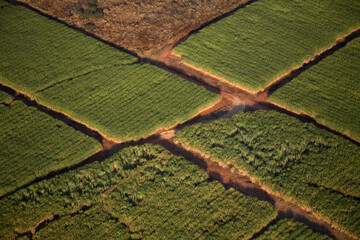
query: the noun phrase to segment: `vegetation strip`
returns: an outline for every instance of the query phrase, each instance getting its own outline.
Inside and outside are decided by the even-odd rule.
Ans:
[[[360,142],[360,127],[359,123],[360,111],[359,107],[360,103],[360,95],[359,91],[360,87],[359,81],[360,43],[360,30],[356,31],[358,37],[347,43],[344,47],[333,53],[333,54],[301,74],[270,96],[269,101],[288,109],[297,113],[304,113],[312,116],[316,121],[348,136]]]
[[[194,125],[176,133],[176,139],[189,148],[195,149],[209,156],[215,161],[219,161],[222,165],[237,168],[252,177],[253,181],[257,182],[271,191],[297,203],[313,212],[318,216],[350,234],[359,236],[358,220],[360,213],[360,202],[355,199],[359,196],[359,182],[356,167],[356,158],[359,154],[359,147],[339,137],[335,136],[308,123],[303,123],[286,115],[270,111],[257,111],[253,113],[241,113],[231,119],[221,120],[206,124]],[[336,190],[332,191],[312,186],[312,182]],[[345,194],[339,194],[335,191],[343,192]],[[345,196],[350,195],[356,198]]]
[[[181,60],[185,62],[228,81],[240,87],[255,93],[296,66],[300,66],[305,61],[312,58],[318,52],[334,44],[337,38],[345,35],[352,29],[359,27],[360,19],[356,12],[360,7],[358,1],[344,2],[340,0],[333,1],[329,0],[314,3],[310,0],[298,2],[283,0],[279,2],[274,0],[258,1],[239,10],[234,14],[204,29],[197,34],[191,36],[184,42],[174,48],[173,52],[181,56]]]
[[[5,6],[13,6],[13,5],[17,6],[21,6],[34,12],[51,20],[59,23],[66,26],[68,28],[72,29],[85,35],[95,39],[100,42],[118,50],[125,53],[137,58],[140,58],[138,54],[134,52],[115,44],[105,40],[102,38],[88,31],[86,31],[82,28],[76,27],[78,26],[71,25],[68,23],[45,12],[31,6],[30,5],[20,1],[14,0],[1,0],[0,5],[0,7],[2,3]]]
[[[267,101],[263,103],[260,103],[260,105],[264,106],[264,109],[269,110],[273,110],[287,115],[296,118],[301,121],[305,123],[310,123],[314,124],[317,128],[323,129],[335,135],[339,136],[352,143],[358,146],[360,146],[360,141],[351,137],[340,132],[335,129],[333,129],[326,125],[321,123],[315,118],[314,117],[302,112],[300,113],[296,112],[291,109],[288,109],[281,105],[279,105],[269,101]]]
[[[253,104],[257,102],[262,102],[264,99],[257,97],[257,98],[245,93],[241,90],[240,91],[238,90],[234,92],[234,90],[233,86],[229,86],[224,89],[228,92],[231,92],[236,95],[239,96],[246,101],[250,101]],[[148,59],[149,60],[145,59],[141,61],[149,62],[152,64],[159,66],[159,63],[157,63]],[[203,79],[199,78],[201,79],[196,78],[198,79],[195,82],[196,83],[201,83],[199,84],[206,87],[207,84],[204,85],[200,82],[204,82]],[[221,89],[225,86],[220,86],[223,84],[220,84],[216,83],[219,80],[215,80],[216,87]],[[192,79],[194,79],[193,77],[187,78],[186,77],[186,72],[184,76],[182,73],[181,77],[182,77],[193,82]],[[274,109],[279,110],[278,107],[272,105],[269,106]],[[166,67],[164,69],[173,73],[175,73],[170,69]],[[179,69],[176,68],[178,67],[175,67],[176,71],[179,72]],[[207,87],[208,90],[214,91],[214,90]],[[183,71],[181,70],[180,70],[181,73]],[[347,136],[344,137],[348,138]],[[333,129],[328,129],[331,130]]]
[[[276,217],[276,212],[268,203],[252,199],[232,189],[225,189],[219,182],[211,181],[206,173],[181,157],[176,157],[161,147],[147,144],[142,146],[131,147],[124,149],[103,162],[94,162],[83,167],[35,184],[12,195],[0,200],[0,232],[4,239],[14,238],[18,235],[14,231],[21,233],[29,232],[36,233],[33,238],[46,239],[51,236],[58,239],[71,237],[79,238],[89,233],[90,228],[94,238],[102,239],[109,234],[115,238],[143,237],[160,238],[167,236],[176,238],[185,234],[197,237],[214,237],[237,238],[241,235],[247,240],[264,225]],[[39,225],[46,226],[35,231]],[[51,221],[55,215],[57,221]],[[102,220],[101,216],[109,221]]]
[[[196,151],[191,148],[187,148],[182,144],[175,144],[172,140],[156,139],[150,142],[161,146],[177,156],[181,156],[193,163],[197,165],[202,169],[206,171],[211,178],[216,180],[223,184],[227,188],[232,188],[244,194],[269,203],[275,208],[278,213],[277,219],[291,219],[304,224],[314,231],[331,237],[331,238],[349,240],[358,238],[342,231],[321,218],[320,218],[298,204],[283,198],[256,183],[256,180],[252,179],[251,176],[245,175],[242,171],[225,166],[219,162],[214,162],[213,160],[209,160],[209,156],[204,156],[202,152]]]
[[[83,134],[68,126],[64,123],[55,119],[20,101],[13,101],[10,95],[0,91],[0,99],[3,103],[11,100],[11,104],[1,104],[0,127],[0,146],[0,162],[2,166],[0,173],[0,197],[11,192],[20,187],[28,184],[32,182],[36,179],[45,176],[54,171],[79,163],[100,149],[101,145],[95,140]]]
[[[75,2],[71,0],[65,0],[61,2],[54,0],[19,0],[22,2],[71,24],[115,44],[134,51],[143,56],[154,52],[168,44],[177,41],[202,24],[223,14],[231,10],[248,1],[249,0],[212,0],[211,2],[201,1],[191,2],[184,0],[176,0],[170,3],[159,0],[148,2],[136,2],[128,0],[114,3],[110,1],[91,0],[87,2]]]
[[[138,63],[138,59],[128,55],[44,17],[30,11],[20,6],[11,6],[1,10],[2,21],[0,32],[6,37],[2,39],[0,50],[0,79],[1,83],[24,92],[41,104],[65,113],[69,116],[82,122],[94,129],[98,129],[108,139],[118,142],[137,140],[155,133],[160,130],[170,128],[195,116],[202,110],[214,104],[219,100],[220,96],[207,91],[203,88],[192,84],[174,75],[149,65]],[[19,59],[23,68],[19,68]]]
[[[266,229],[264,233],[252,239],[263,240],[269,239],[286,240],[291,239],[296,240],[307,239],[327,240],[331,239],[327,236],[319,234],[314,232],[306,226],[300,223],[289,220],[283,219],[278,221],[274,224],[270,226]]]
[[[0,103],[6,106],[16,99],[23,102],[30,107],[35,107],[37,110],[49,115],[54,118],[63,122],[76,130],[80,131],[85,134],[98,140],[104,146],[98,152],[77,164],[59,169],[55,171],[52,171],[43,176],[39,176],[35,179],[23,185],[21,185],[1,196],[0,199],[11,195],[20,190],[28,187],[33,184],[46,180],[65,173],[72,170],[75,170],[88,164],[96,161],[100,162],[121,150],[127,147],[132,146],[142,145],[153,141],[157,138],[157,134],[150,135],[149,137],[135,141],[130,141],[121,143],[117,143],[107,139],[100,133],[77,121],[72,119],[60,112],[56,112],[55,110],[49,109],[45,106],[39,104],[34,100],[31,99],[23,93],[18,92],[11,88],[0,84]],[[214,120],[230,111],[232,107],[229,102],[228,104],[225,96],[223,101],[225,101],[227,105],[223,106],[226,110],[224,111],[218,108],[210,109],[210,111],[205,110],[195,117],[184,123],[177,126],[172,131],[176,131],[190,125],[205,121],[209,119]],[[163,131],[158,133],[161,134],[168,131]],[[204,111],[206,115],[202,115]]]
[[[184,78],[192,82],[198,83],[200,85],[210,86],[209,89],[211,90],[214,88],[219,90],[216,91],[221,93],[221,94],[225,93],[233,97],[239,98],[239,100],[251,108],[273,110],[295,117],[304,122],[310,122],[314,124],[318,127],[326,130],[334,134],[341,136],[355,144],[360,145],[359,141],[334,129],[330,128],[330,127],[318,122],[316,119],[311,116],[304,113],[298,113],[284,107],[276,104],[267,100],[267,94],[260,92],[256,94],[252,94],[244,90],[232,85],[225,82],[224,81],[213,76],[211,76],[193,67],[179,62],[170,58],[167,54],[163,59],[156,58],[149,58],[145,61],[151,64],[162,68],[170,72],[175,72],[180,74]]]
[[[250,96],[242,90],[237,90],[235,95],[239,96],[239,95],[244,99],[251,99],[252,103],[257,102],[261,102],[265,100],[262,96],[258,96],[257,98]],[[158,66],[163,64],[164,63],[160,64],[155,62],[148,59],[143,59],[145,60],[140,60],[143,61],[148,62],[154,65]],[[234,95],[234,86],[229,86],[225,88],[227,92],[232,92]],[[205,85],[201,84],[202,80],[203,79],[196,79],[195,83],[200,83],[200,85],[202,85],[206,87],[206,83]],[[280,106],[279,106],[270,105],[270,107],[278,111]],[[344,135],[342,135],[346,138],[356,142],[356,143],[360,143],[354,139]],[[218,88],[223,89],[221,88],[225,86],[221,86],[222,84],[215,83]],[[165,68],[164,67],[162,68],[170,72],[174,73],[172,70],[166,67]],[[177,73],[179,71],[178,67],[172,67],[172,69],[175,69]],[[186,72],[184,76],[183,74],[180,76],[186,79],[189,80],[189,78],[186,78]],[[280,109],[280,111],[284,112],[288,112],[288,111],[284,109]],[[350,35],[350,39],[353,38],[354,35]],[[334,129],[328,129],[333,132],[334,132]],[[191,80],[192,79],[194,78],[190,78],[190,79],[190,81],[194,82],[194,81]],[[213,91],[213,90],[207,87],[207,89]],[[325,128],[327,126],[321,125]],[[180,70],[181,73],[184,70]],[[104,41],[102,41],[106,43],[108,42]],[[217,79],[215,82],[218,81]],[[247,101],[249,100],[244,100]]]
[[[96,130],[91,128],[85,124],[80,122],[77,120],[73,119],[69,116],[64,113],[49,108],[39,103],[33,99],[25,93],[13,88],[0,83],[0,91],[4,91],[14,97],[13,98],[23,102],[28,106],[35,107],[37,110],[47,114],[56,119],[65,123],[75,129],[95,139],[101,143],[103,143],[109,140]]]
[[[274,92],[293,80],[305,71],[322,61],[326,58],[330,56],[344,47],[351,41],[359,37],[360,35],[360,27],[358,27],[350,32],[350,33],[341,38],[337,39],[337,43],[330,47],[316,54],[314,58],[305,63],[301,66],[297,68],[293,69],[288,73],[269,84],[265,89],[258,92],[257,95],[265,93],[269,96],[273,94]]]

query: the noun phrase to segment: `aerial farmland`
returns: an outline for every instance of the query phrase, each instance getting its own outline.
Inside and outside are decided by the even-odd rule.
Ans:
[[[154,0],[0,0],[0,165],[0,239],[203,239],[292,240],[309,239],[360,240],[360,1],[322,0],[176,0],[172,1]]]

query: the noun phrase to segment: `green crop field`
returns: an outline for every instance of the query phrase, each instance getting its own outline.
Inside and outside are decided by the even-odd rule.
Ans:
[[[360,239],[360,123],[360,80],[358,76],[360,59],[360,0],[242,0],[172,1],[154,0],[150,5],[144,1],[52,0],[0,0],[0,239],[207,239],[299,240],[304,239]],[[169,40],[159,51],[162,37],[173,35],[184,37],[184,41]],[[194,26],[205,17],[210,21],[197,31]],[[220,10],[227,11],[231,5],[238,8],[217,18]],[[124,49],[144,49],[140,57]],[[195,9],[204,4],[208,10],[199,12]],[[183,28],[173,29],[177,22],[182,22]],[[315,124],[307,120],[306,116],[316,120]],[[121,44],[116,47],[107,41]],[[238,91],[237,87],[249,92]]]
[[[32,107],[27,106],[23,103],[19,101],[11,102],[11,96],[3,92],[0,92],[0,166],[0,196],[8,192],[35,179],[37,177],[43,176],[54,170],[66,167],[78,163],[93,154],[101,148],[101,144],[95,140],[72,128],[60,121],[53,118],[46,114],[39,111]],[[3,103],[11,103],[8,106]]]
[[[360,1],[356,0],[345,1],[341,0],[295,0],[291,1],[285,0],[263,0],[256,1],[245,7],[240,9],[236,13],[201,30],[199,34],[194,34],[174,49],[174,53],[182,56],[182,61],[226,80],[236,85],[251,91],[259,91],[277,78],[290,71],[294,67],[301,66],[304,61],[313,58],[315,54],[335,44],[336,39],[344,36],[354,29],[360,27]]]
[[[10,6],[9,5],[9,3],[3,0],[1,0],[0,3],[0,7]]]
[[[360,142],[360,80],[359,76],[360,62],[360,39],[358,38],[346,44],[346,46],[304,72],[287,84],[273,93],[270,97],[270,101],[287,108],[298,113],[305,113],[314,117],[319,122],[353,138]]]
[[[187,147],[200,151],[206,155],[210,155],[213,160],[236,167],[258,179],[259,183],[284,196],[288,199],[295,199],[298,203],[352,234],[360,237],[360,203],[359,199],[360,193],[360,166],[358,162],[360,154],[360,148],[344,139],[332,134],[309,123],[304,123],[292,117],[273,111],[257,111],[253,113],[241,113],[230,119],[220,120],[207,124],[199,124],[188,127],[176,134],[176,141]]]
[[[160,239],[168,238],[177,239],[195,238],[200,239],[218,238],[223,239],[248,239],[278,215],[270,204],[243,195],[232,189],[225,189],[220,183],[210,180],[206,172],[182,158],[174,156],[161,147],[152,145],[144,145],[124,149],[103,162],[95,162],[47,180],[32,185],[0,200],[0,235],[7,240],[16,237],[15,230],[19,233],[35,228],[37,223],[44,219],[57,219],[35,234],[34,239],[102,239],[106,238],[127,239],[131,238]]]
[[[282,220],[277,221],[275,225],[270,226],[268,230],[266,230],[263,234],[259,236],[256,240],[302,240],[306,239],[313,240],[330,240],[331,238],[321,234],[313,232],[310,228],[301,223],[295,222],[291,220],[282,219]]]
[[[12,100],[12,96],[4,92],[0,91],[0,106],[3,107],[7,104],[11,103]]]
[[[77,32],[59,23],[48,19],[20,6],[8,6],[0,9],[0,33],[2,37],[0,43],[0,82],[4,84],[26,93],[41,103],[66,114],[98,130],[109,138],[119,141],[133,140],[145,137],[159,129],[168,128],[180,122],[184,122],[195,115],[202,109],[210,106],[221,98],[220,96],[210,92],[177,76],[155,67],[138,63],[136,58],[123,53],[92,38]]]

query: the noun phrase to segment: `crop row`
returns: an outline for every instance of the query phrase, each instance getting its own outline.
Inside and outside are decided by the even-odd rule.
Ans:
[[[282,220],[277,221],[274,225],[270,226],[263,234],[259,236],[256,240],[270,240],[268,239],[277,240],[301,240],[305,239],[312,240],[327,240],[332,239],[328,237],[319,233],[314,232],[302,223],[295,222],[291,220],[282,219]]]
[[[19,101],[11,102],[11,96],[3,92],[0,92],[0,158],[0,196],[8,192],[33,180],[37,177],[43,176],[52,171],[76,164],[93,154],[101,148],[101,144],[95,140],[75,130],[64,123],[53,118]]]
[[[6,239],[14,238],[16,234],[14,230],[21,233],[29,229],[34,232],[37,224],[44,219],[58,218],[35,234],[34,239],[66,239],[73,238],[77,239],[88,238],[91,231],[91,239],[117,238],[121,239],[138,238],[156,239],[171,238],[188,238],[205,239],[214,238],[228,239],[249,238],[269,222],[276,217],[276,211],[267,203],[243,195],[233,189],[225,189],[219,182],[211,181],[205,172],[184,159],[171,154],[161,147],[152,145],[144,145],[124,149],[103,162],[95,162],[82,167],[32,185],[0,200],[0,234]]]
[[[301,66],[303,62],[312,58],[318,53],[336,43],[336,39],[344,36],[354,29],[360,26],[360,16],[357,12],[360,8],[360,2],[356,0],[345,1],[339,0],[325,0],[321,1],[301,0],[290,1],[286,0],[264,0],[256,1],[245,7],[240,9],[235,13],[203,29],[198,33],[191,36],[184,42],[177,46],[173,51],[176,55],[181,55],[183,61],[224,79],[236,85],[254,92],[264,89],[267,85],[295,67]]]
[[[257,111],[253,113],[241,113],[230,119],[220,120],[207,124],[194,125],[186,128],[176,134],[176,141],[191,149],[199,151],[224,165],[234,166],[259,181],[259,185],[263,185],[288,199],[293,199],[303,206],[337,226],[356,236],[360,236],[360,204],[359,200],[360,192],[360,166],[358,162],[360,150],[357,146],[338,136],[332,134],[309,123],[304,123],[292,117],[273,111]]]
[[[209,106],[217,101],[221,97],[199,86],[192,84],[177,76],[152,66],[137,63],[137,59],[96,40],[75,31],[59,23],[48,19],[20,6],[9,6],[0,9],[0,33],[2,37],[0,45],[0,82],[16,89],[24,92],[41,103],[49,107],[60,111],[98,130],[109,138],[119,141],[133,140],[145,137],[159,129],[171,127],[178,122],[183,122],[197,114],[200,110]]]
[[[283,106],[298,113],[305,113],[315,117],[317,121],[349,136],[360,141],[360,126],[359,122],[360,114],[360,80],[359,76],[360,60],[360,37],[348,43],[344,48],[337,51],[332,55],[323,60],[298,76],[289,83],[276,91],[270,97],[270,101]]]

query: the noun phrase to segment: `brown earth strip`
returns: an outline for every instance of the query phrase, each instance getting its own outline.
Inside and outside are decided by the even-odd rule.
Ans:
[[[70,170],[75,169],[94,161],[101,161],[105,159],[125,147],[147,143],[159,144],[167,149],[176,155],[182,156],[195,163],[200,167],[208,172],[211,177],[221,182],[225,187],[233,187],[239,191],[262,200],[266,200],[274,206],[279,213],[280,218],[291,218],[304,223],[314,230],[328,235],[337,239],[359,239],[357,238],[348,236],[334,228],[327,223],[314,217],[314,216],[298,206],[287,202],[271,193],[269,193],[258,185],[253,183],[250,178],[237,172],[233,172],[228,168],[200,157],[176,145],[171,141],[158,138],[154,135],[146,139],[142,139],[136,142],[116,143],[108,141],[95,131],[87,134],[102,142],[104,147],[101,151],[79,164],[50,174],[27,185],[47,179]],[[266,101],[266,96],[259,94],[255,95],[243,90],[219,81],[219,79],[213,79],[205,73],[205,78],[211,78],[204,81],[201,77],[193,77],[198,74],[197,69],[192,69],[189,75],[186,65],[183,69],[173,66],[168,66],[173,62],[179,60],[173,56],[168,56],[168,59],[160,59],[158,64],[149,58],[141,61],[149,62],[154,65],[164,65],[168,71],[179,73],[192,81],[218,92],[227,93],[231,96],[239,96],[241,100],[251,105],[274,109],[307,121],[315,122],[318,127],[322,127],[329,130],[326,126],[318,125],[314,119],[306,115],[300,115],[292,112],[279,106],[276,106]],[[0,90],[8,92],[20,100],[29,102],[29,106],[38,105],[35,101],[23,94],[6,87],[0,84]],[[136,56],[137,55],[113,44],[111,44],[92,34],[90,34],[79,28],[78,30],[118,49],[129,53]],[[54,114],[52,110],[47,108],[43,109],[39,105],[38,109],[47,113],[53,116]],[[330,129],[330,131],[340,135],[340,134]],[[46,14],[42,14],[48,17],[53,18]],[[57,119],[64,121],[59,116]],[[214,111],[217,111],[226,105],[225,105]],[[71,119],[69,120],[79,124],[75,121]],[[360,143],[354,142],[358,145]],[[61,113],[56,113],[62,115]]]
[[[178,75],[187,80],[195,83],[202,86],[206,86],[207,89],[215,89],[219,92],[225,92],[229,94],[240,98],[244,102],[249,105],[256,105],[259,101],[261,102],[257,96],[249,91],[238,87],[230,83],[223,79],[221,79],[192,66],[185,63],[171,55],[169,56],[162,55],[158,56],[152,56],[141,60],[152,65],[163,69],[167,71]]]
[[[59,220],[61,217],[59,215],[55,214],[54,215],[45,217],[45,218],[40,220],[34,227],[35,228],[30,228],[24,231],[20,231],[16,229],[13,231],[18,235],[17,237],[27,236],[28,238],[28,239],[32,240],[34,235],[40,230],[45,227],[50,223],[54,221]]]
[[[24,102],[26,105],[34,107],[38,110],[43,112],[85,134],[96,139],[103,144],[103,148],[93,155],[74,165],[68,166],[51,172],[32,181],[28,183],[18,187],[12,191],[0,196],[0,200],[5,197],[11,195],[16,192],[33,184],[51,178],[69,171],[74,170],[93,162],[98,161],[103,161],[117,152],[127,147],[144,144],[150,142],[154,139],[163,134],[169,132],[197,123],[212,120],[212,121],[217,119],[223,115],[229,112],[234,108],[233,104],[234,100],[229,96],[225,94],[222,95],[222,99],[216,104],[206,109],[201,111],[193,118],[183,123],[179,123],[169,129],[160,129],[148,137],[137,140],[124,142],[116,142],[106,138],[99,132],[76,120],[69,117],[65,114],[51,109],[36,102],[24,93],[15,90],[0,83],[0,90],[8,93],[14,97],[14,100],[18,100]]]
[[[222,166],[215,162],[212,162],[180,147],[174,144],[171,140],[166,140],[172,138],[175,131],[184,127],[197,123],[213,121],[221,118],[236,107],[240,100],[228,93],[222,93],[223,99],[218,103],[218,107],[213,107],[213,112],[207,110],[208,115],[199,114],[198,118],[195,118],[175,128],[171,134],[167,135],[168,131],[160,132],[160,137],[153,135],[145,139],[123,143],[108,143],[108,147],[104,147],[101,151],[80,163],[57,171],[52,172],[45,176],[37,179],[26,185],[20,187],[6,195],[6,196],[11,194],[34,183],[50,178],[68,171],[77,169],[89,163],[96,161],[103,161],[115,153],[126,147],[148,143],[157,144],[164,147],[174,154],[185,158],[196,164],[201,168],[208,172],[210,177],[221,182],[224,186],[233,188],[243,193],[271,203],[278,212],[281,218],[291,218],[304,223],[314,230],[338,239],[357,239],[346,236],[342,233],[334,229],[328,224],[326,224],[295,204],[287,202],[283,199],[266,190],[253,182],[255,181],[248,176],[238,171],[234,172],[226,166]],[[20,94],[7,87],[1,86],[0,90],[4,90],[20,99],[18,100],[31,101],[19,97]],[[21,234],[30,236],[29,231]],[[41,226],[46,226],[47,222],[46,220]],[[250,109],[254,107],[250,105]],[[46,110],[45,112],[49,114]]]
[[[268,94],[274,91],[293,79],[301,73],[343,47],[350,41],[360,36],[360,27],[353,30],[348,34],[342,38],[338,39],[336,44],[329,48],[324,50],[320,53],[315,55],[314,59],[309,62],[305,62],[303,65],[292,70],[275,83],[270,85],[264,90],[256,92],[251,92],[246,89],[240,88],[228,82],[224,79],[219,78],[204,71],[181,61],[180,57],[171,53],[174,45],[170,45],[163,49],[161,53],[142,60],[150,64],[161,68],[170,72],[174,72],[185,79],[190,80],[200,85],[205,85],[219,90],[222,94],[225,93],[233,97],[238,97],[243,102],[250,106],[254,106],[254,109],[272,109],[295,117],[304,122],[310,122],[314,124],[318,127],[329,131],[334,134],[341,136],[355,144],[360,146],[360,142],[346,134],[337,131],[325,125],[318,122],[315,117],[302,113],[299,114],[289,109],[284,108],[284,107],[268,101]]]
[[[76,26],[68,23],[45,12],[46,11],[41,11],[38,9],[27,4],[26,4],[20,0],[19,1],[15,0],[4,0],[6,1],[13,5],[17,6],[21,6],[26,8],[37,13],[38,14],[43,16],[49,19],[57,22],[66,26],[67,27],[72,29],[85,35],[93,38],[102,43],[112,47],[123,52],[133,56],[139,58],[138,54],[134,52],[115,44],[109,41],[107,41],[100,37],[90,32]],[[61,3],[61,1],[58,2]]]
[[[281,76],[268,85],[263,89],[256,92],[252,92],[226,80],[211,74],[203,70],[181,61],[181,56],[172,53],[172,49],[179,43],[169,45],[161,50],[161,52],[148,57],[145,61],[151,64],[160,67],[169,71],[175,71],[180,73],[183,75],[191,77],[198,81],[203,82],[209,85],[236,96],[241,96],[246,99],[251,103],[266,102],[269,95],[270,95],[279,88],[289,82],[300,74],[321,61],[346,45],[350,41],[360,36],[360,27],[355,29],[354,29],[349,33],[341,38],[337,39],[335,44],[326,49],[325,49],[320,52],[315,54],[313,58],[303,62],[303,64],[292,69],[287,73]]]
[[[59,120],[63,122],[77,130],[82,132],[87,135],[94,138],[103,144],[103,148],[110,148],[115,145],[118,144],[136,141],[142,139],[132,140],[119,141],[110,138],[105,135],[98,130],[77,119],[66,113],[42,104],[38,102],[26,93],[13,88],[12,87],[0,82],[0,91],[4,91],[15,97],[17,99],[23,101],[26,105],[35,107],[40,111],[46,113],[54,118]],[[164,131],[170,130],[174,128],[187,122],[188,121],[182,122],[177,122],[173,125],[167,128],[163,128],[161,127],[153,131],[149,136],[157,135]],[[220,100],[218,102],[204,109],[202,109],[191,117],[190,120],[198,117],[204,115],[204,111],[210,113],[210,109],[217,110],[213,105],[219,104]],[[215,89],[214,92],[218,93]]]
[[[120,47],[83,30],[70,25],[65,22],[55,18],[27,5],[14,0],[5,0],[14,4],[20,4],[49,18],[64,24],[96,39],[106,44],[137,57],[138,57],[139,62],[145,62],[163,69],[169,72],[177,75],[191,82],[204,87],[208,90],[217,93],[227,93],[230,95],[238,97],[249,106],[254,106],[254,109],[273,109],[290,115],[302,120],[307,119],[308,122],[314,123],[318,126],[338,135],[340,135],[359,146],[360,142],[334,130],[324,125],[317,123],[316,119],[310,116],[303,114],[298,114],[282,107],[274,104],[267,101],[268,94],[265,92],[258,92],[256,95],[244,89],[242,89],[230,84],[228,84],[221,79],[215,78],[209,74],[191,66],[187,66],[180,61],[181,59],[176,56],[171,55],[171,51],[175,44],[171,44],[146,58],[139,58],[137,54]],[[344,37],[345,41],[349,41],[359,35],[359,29],[356,29],[354,34],[350,34]],[[115,141],[105,141],[104,140],[106,146]],[[247,5],[258,0],[250,0]],[[341,46],[341,40],[339,40],[337,45]],[[202,26],[204,27],[212,23],[210,22]],[[324,58],[319,57],[318,62]],[[232,12],[228,12],[227,14],[232,14]],[[160,128],[157,133],[161,132]],[[229,15],[224,14],[224,17]],[[334,51],[337,50],[335,46]],[[242,4],[238,9],[242,7]],[[237,10],[233,10],[234,13]],[[213,21],[217,21],[215,18]]]
[[[280,219],[284,218],[291,219],[303,223],[313,230],[329,236],[335,239],[340,239],[349,240],[358,238],[347,233],[336,227],[307,209],[305,209],[295,202],[284,199],[282,196],[273,192],[269,189],[263,186],[259,185],[257,180],[243,172],[233,166],[224,166],[212,160],[209,160],[208,156],[201,155],[201,153],[186,148],[175,143],[171,140],[161,139],[160,138],[152,141],[153,144],[157,144],[162,146],[175,155],[184,157],[206,171],[212,179],[216,180],[223,184],[227,188],[231,187],[240,192],[246,195],[254,197],[260,200],[269,202],[277,211]]]

